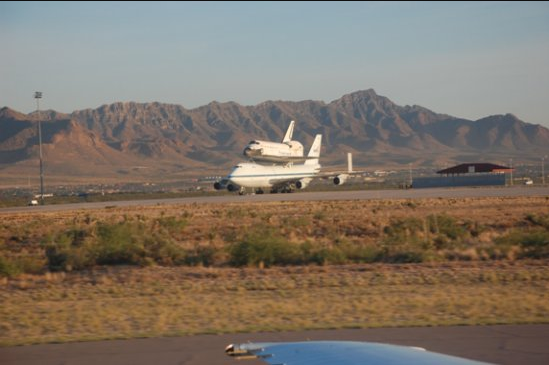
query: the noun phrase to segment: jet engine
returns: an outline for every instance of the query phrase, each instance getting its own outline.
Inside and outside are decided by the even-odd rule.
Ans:
[[[339,174],[341,175],[337,175],[333,180],[334,184],[337,185],[341,185],[348,179],[349,175],[345,174]]]
[[[232,184],[228,184],[227,187],[228,191],[232,192],[239,191],[240,189],[240,187],[236,185]]]
[[[214,189],[217,190],[222,190],[226,188],[227,186],[228,180],[225,178],[223,178],[223,179],[214,183]]]
[[[298,180],[295,184],[296,188],[298,189],[302,189],[306,188],[309,184],[311,180],[310,178],[303,178],[305,179]]]

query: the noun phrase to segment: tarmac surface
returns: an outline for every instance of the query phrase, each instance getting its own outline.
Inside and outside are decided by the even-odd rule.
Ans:
[[[368,341],[422,347],[431,351],[498,364],[549,364],[549,325],[497,325],[495,326],[469,326],[365,329],[333,330],[321,330],[298,332],[210,335],[183,337],[104,341],[60,344],[51,344],[0,348],[0,363],[6,365],[103,365],[126,364],[228,365],[244,364],[254,365],[265,364],[259,360],[239,361],[225,355],[224,348],[231,343],[276,341],[337,340]]]
[[[549,186],[526,186],[496,187],[459,188],[440,188],[397,190],[364,190],[317,192],[298,192],[287,194],[232,195],[222,195],[216,196],[142,200],[101,202],[20,207],[2,208],[0,214],[39,212],[48,212],[87,209],[99,209],[119,207],[145,206],[169,204],[216,203],[262,202],[285,201],[316,201],[339,200],[364,200],[387,199],[411,199],[434,198],[463,198],[486,197],[549,196]]]

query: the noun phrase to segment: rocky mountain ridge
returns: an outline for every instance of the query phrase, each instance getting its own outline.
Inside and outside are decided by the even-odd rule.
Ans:
[[[222,173],[237,161],[244,159],[242,152],[244,146],[251,139],[280,141],[290,120],[296,120],[294,139],[299,140],[307,149],[317,133],[323,134],[322,165],[343,164],[346,152],[353,152],[355,164],[368,168],[413,164],[428,166],[474,161],[504,162],[511,158],[534,161],[541,155],[549,153],[549,130],[540,125],[525,123],[512,114],[490,116],[474,121],[437,113],[420,106],[400,106],[370,89],[349,94],[329,103],[309,100],[296,102],[278,101],[267,101],[254,106],[243,106],[234,102],[221,103],[215,102],[193,109],[171,104],[120,102],[66,114],[53,111],[41,111],[44,157],[51,172],[68,175],[126,175],[135,167],[146,168],[154,174],[175,174],[193,171],[218,170]],[[0,172],[34,165],[38,155],[37,112],[26,115],[5,107],[0,110]]]

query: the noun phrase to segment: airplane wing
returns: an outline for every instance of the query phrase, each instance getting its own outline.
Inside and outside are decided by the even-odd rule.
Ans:
[[[316,178],[329,179],[333,179],[334,185],[340,185],[344,183],[348,178],[352,176],[356,176],[365,175],[367,171],[353,171],[352,154],[348,152],[347,157],[347,163],[348,167],[347,171],[337,171],[320,173],[315,176]]]
[[[380,364],[387,365],[415,364],[430,365],[438,364],[455,365],[461,365],[488,364],[485,363],[427,351],[421,348],[368,342],[334,341],[307,341],[309,342],[260,343],[230,344],[225,350],[228,355],[240,359],[259,359],[268,364],[275,365],[361,365],[369,364],[374,365]]]

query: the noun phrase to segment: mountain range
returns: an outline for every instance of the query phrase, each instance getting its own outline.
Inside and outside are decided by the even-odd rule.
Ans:
[[[38,163],[38,144],[37,121],[41,119],[44,163],[47,175],[86,179],[117,178],[137,180],[141,177],[168,179],[189,175],[226,174],[229,167],[243,159],[242,150],[249,140],[255,139],[280,141],[291,119],[297,120],[293,138],[303,143],[306,152],[317,133],[323,134],[321,164],[326,165],[344,165],[346,152],[353,152],[355,165],[367,170],[390,166],[409,166],[436,167],[465,162],[491,162],[505,164],[512,157],[515,161],[532,162],[549,153],[549,129],[522,121],[512,114],[490,116],[474,121],[437,113],[420,106],[400,106],[370,89],[351,93],[329,103],[309,100],[297,102],[281,101],[267,101],[254,106],[244,106],[234,102],[215,102],[193,109],[174,104],[121,102],[66,114],[50,110],[23,114],[6,107],[0,109],[0,177],[9,178],[35,176]]]

